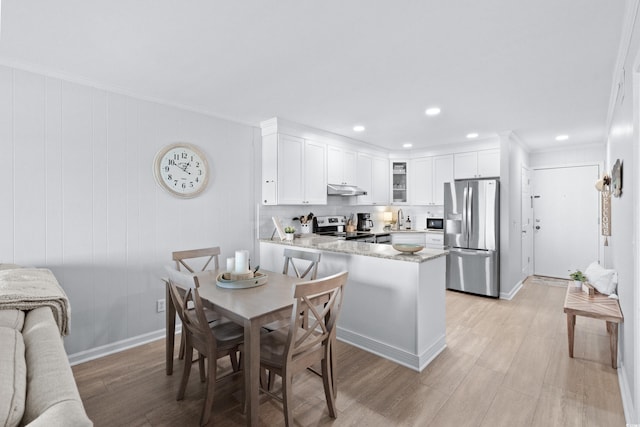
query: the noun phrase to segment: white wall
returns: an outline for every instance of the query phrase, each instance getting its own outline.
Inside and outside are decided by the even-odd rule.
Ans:
[[[161,330],[164,326],[164,313],[156,313],[156,300],[165,296],[159,279],[174,250],[220,245],[224,256],[241,247],[256,252],[253,232],[255,221],[254,145],[260,142],[259,129],[187,111],[15,69],[0,67],[0,152],[2,157],[0,219],[2,234],[0,241],[0,262],[51,268],[70,298],[72,310],[71,331],[65,342],[67,353],[73,354]],[[153,156],[164,145],[179,141],[196,144],[207,154],[211,169],[210,187],[199,197],[185,201],[166,194],[155,183],[152,171]]]
[[[595,164],[602,163],[606,153],[605,140],[586,146],[582,145],[578,147],[562,147],[552,150],[548,150],[530,153],[530,168],[556,166],[561,166],[580,164]]]
[[[524,278],[522,274],[521,237],[522,224],[521,217],[521,167],[529,165],[529,154],[512,132],[500,134],[501,163],[500,184],[500,204],[500,225],[500,292],[501,298],[511,299]]]
[[[611,210],[611,237],[605,253],[607,267],[617,270],[619,279],[618,290],[619,299],[625,322],[620,325],[619,367],[618,371],[627,423],[640,423],[640,379],[638,363],[640,356],[638,349],[638,291],[639,281],[638,272],[640,256],[638,248],[640,211],[639,207],[640,181],[638,170],[640,166],[638,146],[640,139],[638,125],[640,90],[638,67],[640,63],[640,23],[637,12],[638,0],[628,2],[627,24],[634,22],[633,28],[628,24],[623,32],[621,53],[612,92],[606,163],[605,170],[610,171],[617,158],[623,161],[623,192],[620,198],[612,197]],[[622,90],[618,92],[618,83],[622,83]],[[623,77],[622,70],[623,66],[625,71]]]

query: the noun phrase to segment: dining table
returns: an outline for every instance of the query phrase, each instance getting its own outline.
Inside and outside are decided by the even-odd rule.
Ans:
[[[259,272],[268,276],[265,284],[256,287],[236,289],[217,287],[216,278],[223,270],[207,270],[196,274],[200,285],[198,289],[204,306],[239,324],[244,326],[244,346],[243,359],[246,408],[246,420],[248,426],[258,426],[259,420],[260,338],[262,326],[275,321],[290,318],[294,299],[293,294],[295,284],[301,282],[299,278],[261,269]],[[167,280],[166,341],[166,374],[171,375],[173,371],[176,311],[171,301]]]

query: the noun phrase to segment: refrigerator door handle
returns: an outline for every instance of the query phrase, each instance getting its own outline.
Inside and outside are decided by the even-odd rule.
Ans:
[[[462,201],[463,199],[462,216],[462,234],[465,241],[468,239],[468,186],[465,185],[463,192],[463,196]]]
[[[463,255],[474,255],[487,256],[491,256],[494,251],[483,250],[471,249],[462,248],[458,248],[452,247],[454,248],[445,248],[451,253],[455,253]]]
[[[473,234],[473,187],[469,186],[468,198],[467,203],[468,203],[467,226],[468,232],[470,236]]]

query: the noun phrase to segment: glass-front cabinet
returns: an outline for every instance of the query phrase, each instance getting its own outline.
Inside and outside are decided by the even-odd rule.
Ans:
[[[392,198],[391,202],[394,204],[406,204],[408,201],[408,187],[407,189],[408,180],[407,169],[408,161],[392,161],[391,167],[392,177]]]

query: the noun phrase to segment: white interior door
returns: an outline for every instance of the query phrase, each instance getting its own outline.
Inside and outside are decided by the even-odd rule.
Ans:
[[[598,260],[599,226],[599,194],[594,187],[594,182],[599,178],[599,167],[595,165],[541,169],[534,170],[534,271],[536,275],[567,278],[570,270],[579,269],[583,270],[593,261]]]
[[[533,221],[533,198],[531,180],[532,173],[531,170],[523,166],[521,170],[521,185],[522,189],[521,196],[521,254],[522,258],[521,263],[521,277],[524,278],[533,274]]]

